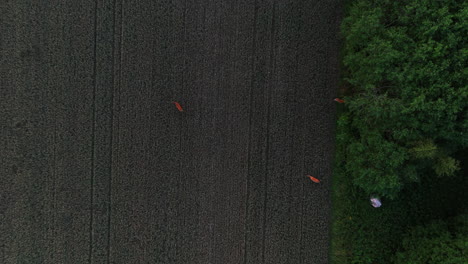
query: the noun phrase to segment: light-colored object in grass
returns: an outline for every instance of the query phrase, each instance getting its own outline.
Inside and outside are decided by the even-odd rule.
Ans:
[[[375,197],[371,197],[370,202],[371,200],[371,205],[375,208],[377,208],[381,206],[382,204],[379,198]]]

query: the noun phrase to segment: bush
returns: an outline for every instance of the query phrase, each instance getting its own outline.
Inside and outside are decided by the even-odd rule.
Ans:
[[[353,185],[351,177],[345,173],[344,166],[343,145],[338,145],[337,157],[334,170],[333,187],[333,210],[332,263],[379,264],[394,263],[396,251],[403,254],[406,250],[402,243],[403,239],[410,236],[409,231],[429,225],[454,216],[468,212],[468,194],[465,190],[468,182],[467,174],[468,168],[466,163],[454,178],[442,179],[434,177],[430,174],[426,177],[422,177],[420,182],[407,184],[402,189],[397,198],[393,199],[382,199],[382,208],[373,208],[370,204],[368,195],[361,191],[360,187]],[[456,221],[448,221],[447,227],[451,234],[468,234],[468,226],[460,224],[467,218],[458,217]],[[461,160],[466,160],[468,156],[468,149],[456,153],[456,157]],[[421,251],[420,254],[426,253]]]
[[[394,262],[396,264],[457,264],[466,262],[466,255],[468,248],[468,215],[461,215],[453,219],[446,221],[436,220],[425,226],[418,226],[414,228],[407,234],[403,237],[403,250],[397,253]]]

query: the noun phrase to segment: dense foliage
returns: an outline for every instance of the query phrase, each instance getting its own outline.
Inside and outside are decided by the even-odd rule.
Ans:
[[[395,264],[457,264],[466,262],[468,257],[468,215],[461,215],[453,219],[450,219],[446,221],[436,220],[427,225],[414,227],[409,233],[404,236],[403,243],[403,251],[397,253],[395,260]]]
[[[346,146],[345,168],[348,175],[352,177],[354,183],[369,194],[376,193],[393,199],[407,183],[418,181],[427,175],[435,175],[441,177],[455,175],[460,166],[460,162],[452,157],[453,152],[468,146],[468,102],[468,48],[466,44],[468,33],[468,2],[459,0],[443,0],[439,1],[423,0],[393,1],[389,0],[357,0],[351,5],[342,25],[345,46],[343,56],[344,72],[347,89],[346,104],[346,112],[339,119],[338,136]]]
[[[465,189],[468,184],[468,180],[465,176],[468,172],[468,167],[466,163],[456,175],[448,180],[436,180],[429,177],[423,177],[419,183],[410,183],[403,188],[396,199],[382,199],[383,204],[381,208],[374,208],[370,205],[369,196],[362,192],[359,187],[355,186],[344,171],[344,167],[338,163],[335,169],[333,185],[333,223],[332,227],[333,233],[332,241],[333,263],[372,264],[377,263],[381,264],[394,263],[395,253],[409,254],[409,240],[412,230],[430,225],[458,215],[468,213],[468,194]],[[454,224],[448,224],[450,234],[466,233],[466,223],[462,231],[461,224],[457,230],[453,228]],[[459,243],[461,239],[468,243],[468,238],[458,238],[450,235],[445,242]],[[464,160],[468,158],[467,150],[456,153],[457,159]],[[342,151],[338,149],[337,161],[343,161]],[[422,254],[431,254],[432,250],[428,248],[418,253]],[[417,244],[417,240],[423,237],[422,235],[414,239],[411,243]],[[406,239],[406,245],[401,243]],[[439,247],[434,247],[436,253]],[[337,145],[340,149],[345,147]]]
[[[465,189],[468,183],[468,137],[466,133],[468,129],[468,48],[466,38],[468,31],[468,2],[460,0],[413,0],[401,1],[379,0],[354,0],[348,2],[346,13],[342,26],[342,34],[344,38],[343,57],[343,83],[341,89],[346,103],[339,105],[339,117],[337,131],[337,144],[333,183],[332,263],[370,264],[401,263],[417,264],[422,263],[465,263],[468,238],[467,234],[468,194]],[[368,199],[372,193],[382,197],[383,207],[373,209]]]

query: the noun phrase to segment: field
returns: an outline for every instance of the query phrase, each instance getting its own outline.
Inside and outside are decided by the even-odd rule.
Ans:
[[[8,1],[2,9],[2,69],[0,115],[2,151],[0,155],[0,263],[7,263],[261,263],[329,263],[332,163],[334,156],[336,110],[334,100],[338,86],[340,1],[246,1],[152,1],[148,0],[108,1],[66,1],[50,6],[40,1]],[[320,185],[309,181],[307,173],[321,179]],[[181,103],[184,112],[177,111],[173,101]]]

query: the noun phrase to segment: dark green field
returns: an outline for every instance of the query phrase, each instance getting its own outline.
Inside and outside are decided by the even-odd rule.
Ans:
[[[334,156],[335,102],[338,80],[340,1],[279,0],[197,1],[167,0],[69,1],[3,1],[1,11],[1,40],[0,137],[2,149],[0,153],[0,263],[188,263],[193,264],[328,263],[330,238],[330,195],[332,160]],[[316,185],[306,177],[309,173],[323,181]],[[180,102],[185,112],[178,112],[172,101]]]

